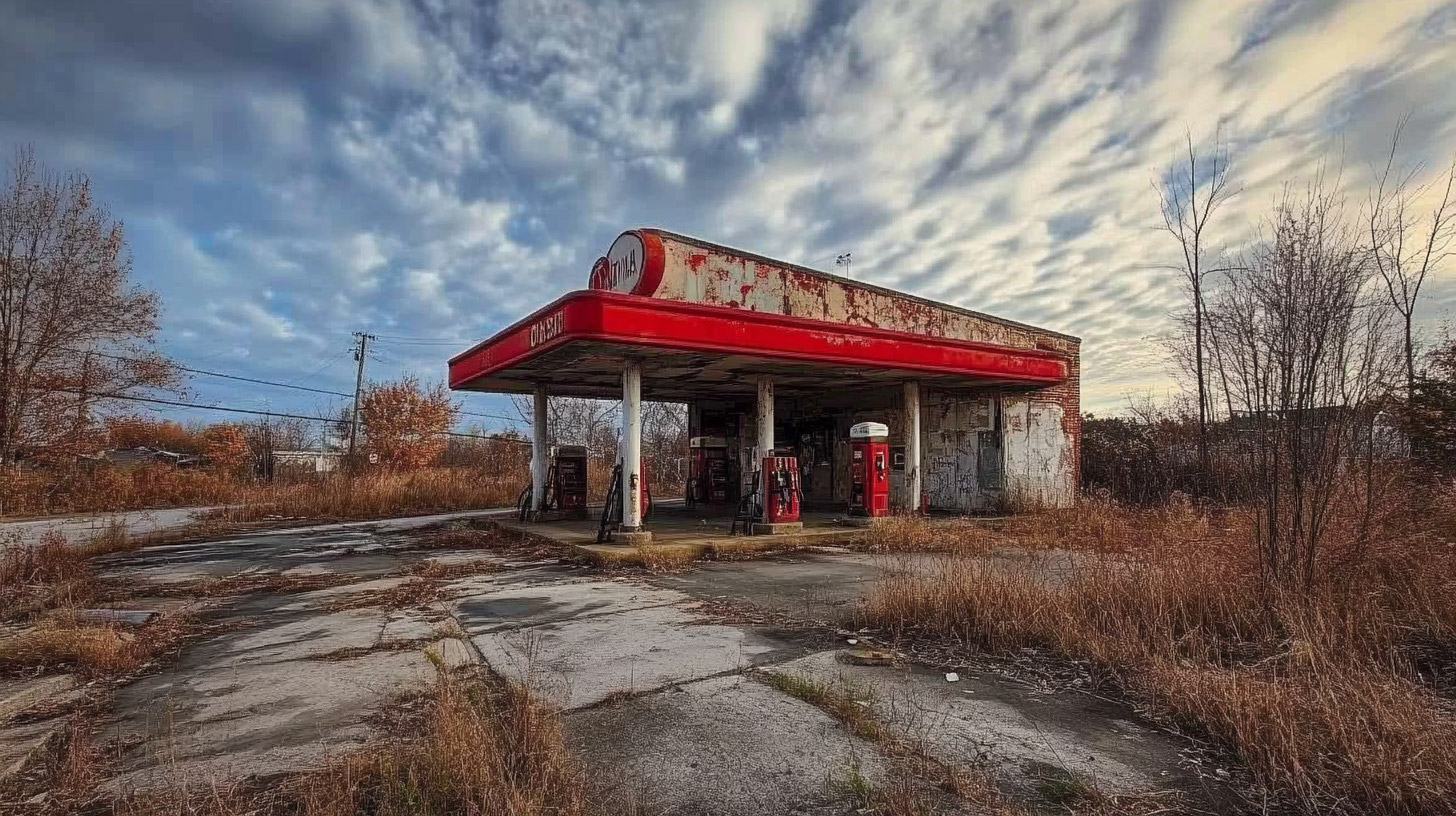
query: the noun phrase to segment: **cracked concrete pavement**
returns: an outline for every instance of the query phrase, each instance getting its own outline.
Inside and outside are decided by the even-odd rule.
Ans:
[[[257,593],[216,600],[209,620],[225,625],[191,644],[165,669],[119,688],[97,737],[118,747],[120,760],[108,790],[144,787],[184,777],[213,780],[298,771],[370,740],[372,718],[402,691],[423,686],[435,672],[421,648],[427,641],[451,665],[483,659],[493,672],[518,680],[561,709],[571,743],[591,772],[599,796],[621,808],[644,802],[650,811],[701,814],[851,813],[850,779],[882,780],[892,764],[873,744],[852,735],[819,709],[760,681],[767,670],[867,689],[867,706],[894,732],[922,740],[937,757],[949,763],[994,768],[1008,790],[1026,792],[1050,765],[1089,776],[1110,791],[1140,791],[1177,787],[1196,792],[1197,781],[1180,764],[1180,741],[1145,722],[1128,708],[1075,692],[1045,693],[987,672],[950,685],[940,673],[906,667],[848,666],[835,659],[856,601],[892,568],[915,568],[915,558],[895,562],[844,551],[804,552],[748,561],[700,563],[676,575],[606,574],[581,566],[471,550],[421,552],[411,531],[438,518],[298,528],[156,547],[107,557],[100,562],[112,575],[159,586],[243,573],[347,577],[352,583],[293,594]],[[455,563],[489,559],[493,571],[449,581],[439,601],[403,612],[337,601],[398,585],[406,568],[428,557]],[[743,623],[757,618],[723,614],[725,607],[762,610],[796,625]]]

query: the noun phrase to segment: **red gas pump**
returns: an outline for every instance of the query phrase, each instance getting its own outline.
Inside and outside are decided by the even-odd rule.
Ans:
[[[888,427],[882,423],[862,422],[852,426],[850,430],[851,453],[850,470],[851,480],[849,504],[849,514],[855,516],[881,517],[889,515],[889,460]]]
[[[700,503],[710,505],[727,504],[731,499],[729,489],[729,470],[727,456],[727,439],[720,437],[693,437],[690,441],[690,483],[689,500],[692,505]]]
[[[588,454],[586,446],[572,445],[561,445],[556,450],[554,461],[554,470],[556,507],[564,513],[584,516],[587,511],[587,464]]]
[[[794,523],[800,521],[800,481],[797,457],[792,456],[770,456],[762,459],[764,522],[770,524]]]

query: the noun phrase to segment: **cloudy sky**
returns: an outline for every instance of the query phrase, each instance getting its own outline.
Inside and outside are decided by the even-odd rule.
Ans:
[[[50,166],[87,171],[130,233],[136,278],[164,296],[164,349],[191,366],[346,391],[352,384],[351,331],[368,329],[381,337],[370,375],[442,378],[447,356],[563,292],[584,286],[591,263],[624,227],[656,225],[829,270],[836,253],[853,252],[855,278],[1083,336],[1085,408],[1117,411],[1131,394],[1169,388],[1157,341],[1181,295],[1151,185],[1174,160],[1186,130],[1201,142],[1221,127],[1241,193],[1216,226],[1220,244],[1243,241],[1284,181],[1333,160],[1358,198],[1399,117],[1409,114],[1407,160],[1440,171],[1456,151],[1456,4],[1411,0],[1212,0],[1117,2],[726,0],[585,3],[531,0],[8,0],[0,35],[0,145],[29,142]],[[197,378],[193,396],[206,403],[312,411],[313,395]],[[1456,311],[1456,263],[1432,280],[1421,316],[1428,332]],[[469,395],[467,410],[504,412],[496,398]]]

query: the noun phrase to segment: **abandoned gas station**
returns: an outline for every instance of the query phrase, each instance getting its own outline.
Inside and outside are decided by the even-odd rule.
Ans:
[[[621,456],[601,519],[577,523],[638,544],[649,540],[661,511],[644,520],[644,467],[641,454],[641,401],[686,403],[691,462],[682,495],[684,516],[734,518],[729,531],[768,534],[797,531],[804,524],[880,517],[894,513],[976,513],[1014,505],[1066,506],[1075,499],[1080,439],[1079,339],[660,230],[638,229],[622,233],[591,269],[588,289],[568,293],[449,361],[451,389],[534,395],[532,480],[526,509],[532,519],[586,518],[583,451],[565,446],[548,450],[548,402],[554,395],[622,400]]]

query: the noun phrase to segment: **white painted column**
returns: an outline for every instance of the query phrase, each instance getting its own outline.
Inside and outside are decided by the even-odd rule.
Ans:
[[[622,526],[625,532],[636,532],[642,525],[640,497],[642,488],[641,478],[641,364],[633,359],[625,363],[623,372],[622,441],[623,468],[622,515]]]
[[[531,511],[539,513],[543,508],[546,492],[549,462],[548,409],[548,396],[545,384],[537,384],[534,389],[533,400],[532,452],[531,469],[532,486]]]
[[[907,509],[910,513],[919,513],[922,505],[921,428],[921,393],[919,381],[910,380],[904,383],[905,477]]]
[[[762,469],[762,458],[770,455],[774,445],[774,386],[772,378],[768,376],[760,376],[757,380],[757,409],[756,413],[757,431],[757,460],[752,463],[754,472]],[[760,481],[760,490],[764,489],[762,475]]]

